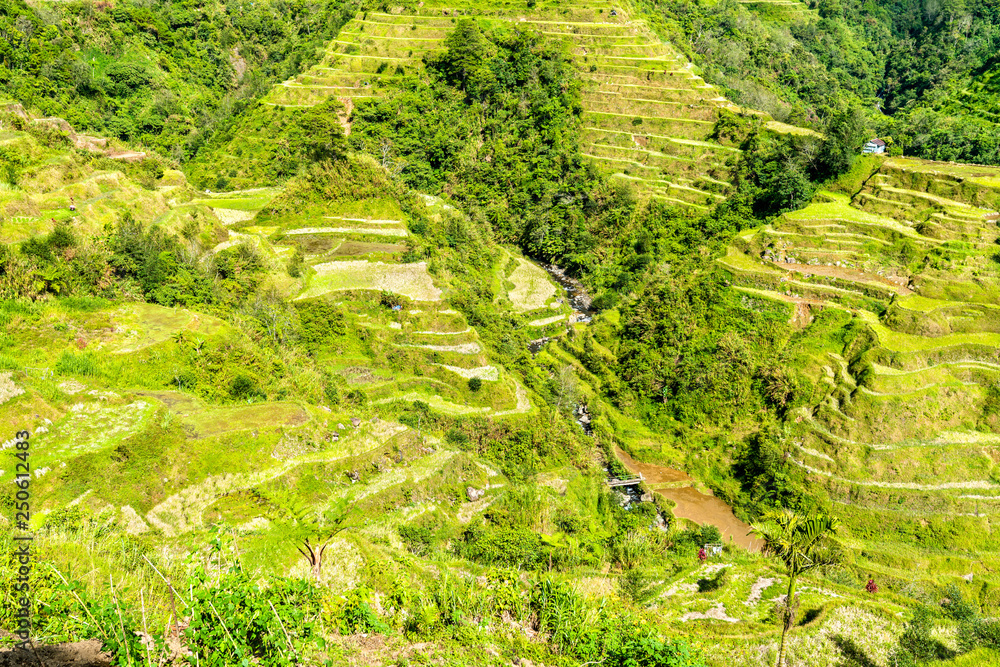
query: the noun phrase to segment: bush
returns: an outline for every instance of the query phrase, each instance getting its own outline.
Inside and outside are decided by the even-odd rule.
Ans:
[[[537,563],[541,549],[541,540],[538,534],[528,529],[475,526],[468,529],[464,532],[460,541],[456,542],[454,549],[457,554],[470,560],[488,564],[526,567],[531,568]]]
[[[232,664],[253,664],[276,667],[289,664],[285,655],[289,650],[284,629],[294,628],[295,654],[302,650],[304,641],[314,639],[315,622],[319,614],[319,591],[307,581],[283,578],[270,581],[265,591],[245,574],[234,569],[219,582],[217,588],[208,584],[203,572],[194,583],[192,601],[186,611],[191,616],[190,625],[184,632],[185,644],[196,654],[198,664],[207,667],[221,667]],[[142,655],[134,649],[132,655]]]
[[[450,444],[458,446],[460,449],[467,450],[470,441],[469,436],[458,428],[453,428],[446,432],[445,437],[446,441]]]
[[[727,582],[728,576],[727,578],[728,568],[723,568],[717,572],[712,578],[702,578],[697,581],[698,591],[701,593],[712,592],[721,589]]]
[[[420,526],[411,526],[403,525],[398,528],[398,533],[405,543],[408,550],[412,553],[419,556],[424,556],[431,550],[433,539],[433,535],[430,529]]]
[[[478,377],[474,377],[469,379],[468,385],[470,390],[474,392],[478,392],[482,387],[484,381]]]
[[[344,314],[338,306],[323,299],[293,302],[301,324],[301,340],[310,346],[317,346],[329,342],[337,337],[344,335],[347,331],[346,323]]]
[[[232,398],[237,399],[246,399],[259,394],[259,389],[256,381],[252,378],[243,374],[234,377],[230,384],[229,392]]]
[[[343,605],[339,614],[339,628],[341,632],[346,634],[361,633],[387,633],[389,628],[377,615],[368,603],[370,594],[368,590],[363,588],[358,588],[351,591],[345,596]]]

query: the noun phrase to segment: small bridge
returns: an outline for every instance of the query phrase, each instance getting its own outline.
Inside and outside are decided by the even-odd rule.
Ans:
[[[637,477],[625,479],[617,479],[613,478],[608,480],[609,487],[617,487],[637,485],[644,481],[644,476],[640,473]]]

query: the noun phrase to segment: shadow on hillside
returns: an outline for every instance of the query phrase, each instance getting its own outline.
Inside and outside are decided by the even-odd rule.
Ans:
[[[838,664],[842,667],[878,667],[877,663],[867,655],[863,649],[852,639],[839,635],[831,635],[829,638],[838,649],[843,657],[843,661]]]

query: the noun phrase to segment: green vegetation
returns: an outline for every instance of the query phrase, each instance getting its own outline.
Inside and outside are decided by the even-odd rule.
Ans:
[[[680,666],[986,664],[995,659],[1000,591],[996,501],[1000,496],[1000,311],[997,307],[1000,170],[986,166],[925,161],[927,156],[994,162],[991,53],[997,15],[989,3],[683,2],[607,7],[543,0],[525,6],[431,0],[406,7],[339,4],[16,5],[0,12],[7,35],[0,84],[10,99],[0,113],[0,420],[31,432],[34,638],[47,644],[97,639],[117,665],[500,664]],[[0,586],[11,600],[18,579],[15,469],[0,465]],[[860,156],[859,147],[876,133],[891,139],[888,155]],[[15,606],[6,606],[0,625],[14,624]]]
[[[804,518],[786,510],[765,515],[761,522],[753,527],[753,532],[763,540],[762,552],[777,558],[784,564],[789,580],[788,588],[781,612],[782,635],[776,665],[780,667],[785,661],[786,636],[793,624],[797,606],[795,585],[800,575],[814,568],[828,566],[836,563],[838,558],[830,545],[832,535],[840,525],[834,517],[821,515]]]
[[[915,0],[897,0],[875,4],[849,0],[778,3],[694,2],[676,1],[657,4],[666,32],[687,48],[709,82],[721,86],[730,98],[743,106],[764,111],[779,121],[825,131],[845,109],[865,108],[870,131],[892,139],[890,150],[930,159],[1000,164],[993,41],[1000,30],[1000,17],[990,1],[926,3]]]
[[[112,5],[76,2],[47,5],[43,10],[18,0],[11,0],[2,6],[4,41],[0,88],[5,96],[37,109],[44,116],[60,116],[78,129],[140,143],[177,159],[192,156],[209,137],[226,126],[276,81],[289,77],[313,59],[315,51],[332,38],[354,11],[348,4],[327,2],[303,3],[257,2],[252,8],[241,2],[187,2],[159,11],[138,2],[117,2]]]

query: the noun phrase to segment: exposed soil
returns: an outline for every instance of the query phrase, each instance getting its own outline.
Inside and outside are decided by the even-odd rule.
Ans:
[[[877,282],[893,289],[898,295],[903,296],[914,293],[906,286],[910,282],[906,278],[865,273],[843,267],[814,265],[778,262],[775,266],[799,273],[838,278],[853,282]]]
[[[98,640],[89,640],[81,642],[37,646],[32,650],[0,650],[0,667],[15,667],[41,665],[45,667],[110,667],[110,655],[101,651],[102,643]]]
[[[758,551],[757,541],[749,537],[750,526],[736,518],[731,508],[717,497],[702,493],[693,487],[694,480],[682,471],[664,466],[636,461],[625,452],[617,448],[618,459],[631,471],[642,475],[648,485],[687,483],[691,484],[672,488],[653,489],[659,494],[675,503],[673,513],[675,517],[687,519],[700,524],[710,524],[716,526],[722,534],[724,542],[731,539],[736,544],[751,551]]]

